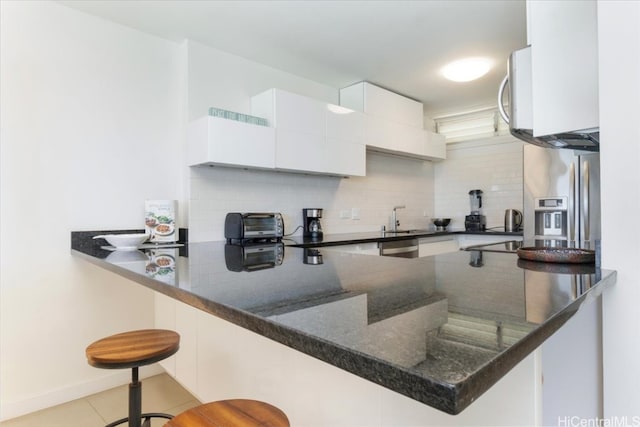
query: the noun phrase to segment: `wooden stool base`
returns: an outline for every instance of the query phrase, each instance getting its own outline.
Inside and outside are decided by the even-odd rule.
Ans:
[[[166,427],[290,427],[287,416],[279,409],[267,403],[254,400],[234,399],[213,402],[200,405],[177,415],[163,426]]]

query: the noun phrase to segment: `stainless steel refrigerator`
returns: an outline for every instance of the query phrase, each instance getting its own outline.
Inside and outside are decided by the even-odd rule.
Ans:
[[[594,249],[601,236],[600,217],[600,169],[599,154],[566,149],[549,149],[527,144],[524,148],[523,164],[524,184],[524,239],[535,240],[546,246],[564,246],[588,248]]]

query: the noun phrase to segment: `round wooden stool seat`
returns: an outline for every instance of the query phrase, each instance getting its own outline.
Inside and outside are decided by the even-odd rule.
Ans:
[[[94,342],[86,348],[86,355],[89,364],[98,368],[115,369],[129,368],[151,364],[164,359],[176,353],[179,348],[180,336],[174,331],[158,329],[148,329],[125,332],[107,337]]]
[[[156,329],[146,329],[126,332],[110,336],[94,342],[86,348],[86,356],[89,364],[95,367],[110,369],[131,369],[131,382],[129,386],[129,401],[128,416],[110,423],[105,427],[114,427],[121,424],[128,423],[129,427],[150,427],[152,418],[172,419],[173,415],[161,413],[141,413],[142,401],[141,389],[143,384],[139,381],[139,367],[160,361],[176,353],[179,348],[180,336],[175,331]]]
[[[290,427],[289,420],[283,411],[267,403],[254,400],[235,399],[212,402],[200,405],[177,415],[163,426],[165,427]]]

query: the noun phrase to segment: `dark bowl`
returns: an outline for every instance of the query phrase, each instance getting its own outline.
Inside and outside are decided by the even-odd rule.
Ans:
[[[433,218],[432,221],[437,227],[446,227],[450,224],[451,220],[451,218]]]

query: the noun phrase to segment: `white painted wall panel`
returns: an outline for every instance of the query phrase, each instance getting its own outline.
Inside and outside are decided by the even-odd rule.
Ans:
[[[0,2],[1,124],[0,279],[0,417],[7,418],[93,393],[128,381],[129,372],[94,369],[86,363],[84,349],[91,342],[107,334],[153,325],[154,317],[152,292],[70,256],[70,230],[143,228],[144,199],[181,199],[181,85],[178,45],[70,9],[53,2]]]
[[[640,208],[640,130],[638,122],[640,115],[640,2],[616,1],[598,1],[600,119],[601,131],[602,262],[604,267],[618,270],[617,284],[603,295],[604,395],[604,418],[612,425],[615,420],[631,425],[640,423],[640,365],[637,358],[640,353],[640,311],[637,306],[640,299],[640,248],[636,243],[640,237],[640,229],[628,225],[634,223]]]

